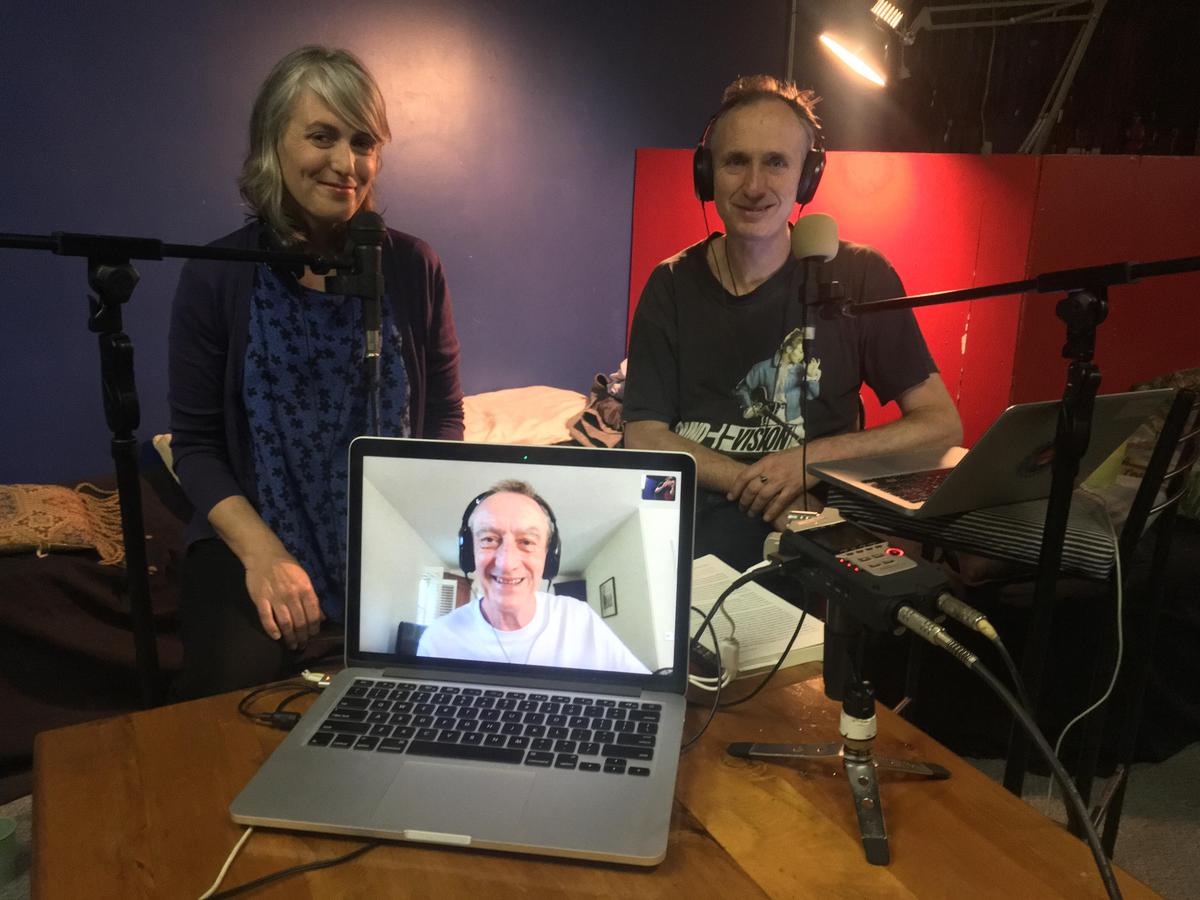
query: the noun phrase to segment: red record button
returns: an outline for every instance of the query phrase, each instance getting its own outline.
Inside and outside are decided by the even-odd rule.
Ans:
[[[904,552],[901,548],[895,547],[888,547],[885,552],[888,555],[896,557],[904,556]]]

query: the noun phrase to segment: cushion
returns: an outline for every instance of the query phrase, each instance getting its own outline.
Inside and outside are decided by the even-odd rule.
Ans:
[[[64,486],[25,484],[0,485],[0,553],[16,553],[34,551],[41,557],[53,550],[95,549],[99,554],[101,564],[118,565],[124,560],[118,492],[102,490],[86,482],[73,489]]]
[[[572,439],[569,426],[585,408],[588,398],[578,392],[546,386],[529,386],[468,395],[463,400],[465,427],[464,440],[468,442],[546,445],[568,442]],[[178,481],[174,471],[170,434],[156,434],[151,442],[170,473]]]
[[[463,401],[465,420],[465,440],[469,442],[544,445],[566,442],[571,439],[568,425],[585,407],[588,398],[578,392],[546,386],[528,386],[465,396]]]

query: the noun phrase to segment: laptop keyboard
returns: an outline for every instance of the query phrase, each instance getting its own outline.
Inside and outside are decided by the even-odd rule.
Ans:
[[[357,678],[307,743],[311,746],[481,761],[637,776],[650,775],[662,704],[588,696],[575,696]]]
[[[935,489],[939,487],[953,469],[947,468],[919,471],[863,480],[867,484],[911,502],[923,502],[929,498]]]

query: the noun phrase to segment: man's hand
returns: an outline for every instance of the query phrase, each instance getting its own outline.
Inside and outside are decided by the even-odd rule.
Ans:
[[[742,510],[752,517],[759,517],[769,522],[775,522],[787,509],[792,508],[805,492],[808,485],[803,473],[802,448],[793,448],[769,454],[740,470],[726,495],[728,500],[736,502]]]
[[[896,399],[902,414],[899,420],[866,430],[812,439],[808,444],[807,461],[811,463],[846,458],[854,458],[922,447],[949,447],[961,440],[962,430],[957,411],[939,376],[935,373]],[[803,448],[797,447],[769,454],[738,472],[726,495],[748,514],[774,523],[787,509],[795,507],[803,490],[816,484],[821,479],[803,476]]]
[[[248,592],[255,605],[264,631],[274,640],[282,638],[289,649],[306,647],[309,638],[317,635],[324,616],[308,575],[301,565],[288,553],[261,559],[251,559],[246,568],[246,583]]]

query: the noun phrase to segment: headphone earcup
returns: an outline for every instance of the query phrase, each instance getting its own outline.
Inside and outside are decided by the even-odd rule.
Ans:
[[[552,581],[558,573],[561,555],[561,543],[559,537],[556,523],[555,522],[553,536],[547,551],[542,578],[548,581]]]
[[[711,150],[702,143],[697,146],[693,156],[693,179],[695,194],[701,202],[712,201],[714,197],[714,180]]]
[[[460,570],[467,576],[474,570],[475,566],[473,547],[473,536],[469,526],[463,526],[458,533],[458,555]]]
[[[802,205],[808,204],[813,199],[822,177],[825,168],[826,158],[824,147],[819,143],[806,154],[797,188],[797,202]]]
[[[476,496],[464,509],[458,534],[459,562],[460,568],[464,575],[469,575],[475,568],[475,562],[473,544],[474,540],[473,535],[469,522],[471,516],[480,503],[494,492],[486,491]]]

